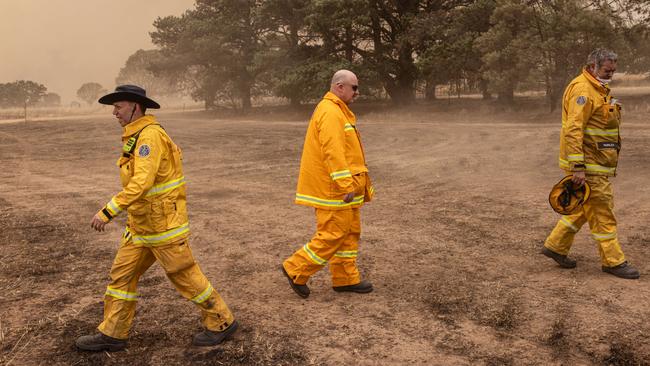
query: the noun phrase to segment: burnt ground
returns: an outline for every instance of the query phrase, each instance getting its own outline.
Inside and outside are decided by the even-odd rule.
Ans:
[[[309,109],[291,114],[264,112],[253,116],[233,118],[210,114],[161,114],[159,120],[184,151],[193,249],[203,270],[231,307],[242,326],[234,339],[221,346],[201,350],[190,346],[191,335],[200,330],[197,310],[177,294],[158,265],[154,265],[140,282],[141,299],[128,348],[124,352],[91,354],[75,350],[74,338],[93,331],[102,316],[102,296],[125,219],[112,223],[106,233],[94,233],[89,226],[90,217],[120,188],[115,163],[120,146],[120,128],[110,115],[89,118],[0,124],[0,241],[0,364],[9,365],[332,365],[347,364],[370,365],[649,365],[650,355],[649,221],[650,217],[650,128],[644,119],[650,108],[638,98],[625,111],[619,176],[613,179],[620,239],[627,257],[643,273],[640,281],[621,280],[601,272],[597,249],[586,228],[578,235],[572,254],[578,261],[578,268],[566,271],[538,253],[544,240],[558,218],[547,205],[548,190],[562,176],[556,165],[560,114],[524,106],[518,111],[503,111],[477,102],[466,108],[449,102],[398,110],[359,105],[359,125],[378,198],[363,208],[363,230],[359,262],[363,275],[375,284],[375,292],[366,295],[334,293],[326,269],[310,280],[312,295],[306,301],[293,294],[277,265],[310,238],[315,226],[312,210],[292,203]]]

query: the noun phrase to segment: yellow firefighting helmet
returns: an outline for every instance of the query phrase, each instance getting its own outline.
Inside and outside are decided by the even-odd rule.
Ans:
[[[586,181],[581,187],[572,182],[572,175],[568,175],[554,185],[549,195],[549,202],[554,211],[560,214],[565,215],[576,213],[588,199],[590,195],[590,188]]]

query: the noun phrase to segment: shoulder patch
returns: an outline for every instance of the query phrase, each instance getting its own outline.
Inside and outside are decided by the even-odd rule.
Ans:
[[[585,96],[579,96],[576,101],[577,104],[580,105],[584,105],[586,103],[587,99]]]
[[[146,144],[144,144],[140,146],[138,152],[139,157],[147,157],[150,153],[150,147]]]

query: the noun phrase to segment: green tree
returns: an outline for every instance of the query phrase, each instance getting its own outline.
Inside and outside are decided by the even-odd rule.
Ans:
[[[475,46],[475,40],[490,28],[489,20],[495,7],[495,2],[491,0],[479,0],[465,6],[461,6],[442,12],[423,12],[418,15],[411,31],[414,42],[417,46],[418,57],[416,63],[425,84],[425,97],[430,100],[435,99],[436,86],[447,83],[459,86],[465,84],[471,89],[481,91],[485,100],[490,98],[487,81],[482,76],[481,70],[483,66],[482,55]]]
[[[515,90],[520,86],[528,90],[540,88],[545,89],[550,109],[556,108],[567,82],[579,72],[590,51],[598,47],[612,48],[625,43],[616,25],[617,19],[609,13],[593,8],[586,1],[564,0],[499,0],[490,19],[492,26],[477,38],[476,45],[482,55],[483,67],[483,75],[498,94],[501,101],[512,102]]]
[[[447,20],[453,10],[468,5],[470,1],[457,0],[437,1],[411,0],[400,1],[360,0],[343,1],[337,0],[316,0],[310,20],[310,29],[320,37],[324,53],[347,61],[357,69],[365,71],[364,81],[369,81],[371,85],[377,83],[382,87],[395,104],[409,104],[415,100],[416,83],[421,79],[420,71],[426,71],[430,77],[436,73],[433,69],[436,51],[425,55],[427,48],[421,44],[438,36],[427,37],[423,35],[424,29],[421,24],[433,24],[435,20]],[[418,65],[419,61],[428,57],[431,61]],[[431,31],[440,30],[441,26],[437,25]]]
[[[10,83],[0,84],[0,107],[6,108],[9,107],[22,107],[25,105],[34,105],[41,101],[48,90],[44,85],[32,81],[24,80],[20,80]]]
[[[102,95],[106,93],[106,90],[102,86],[102,85],[96,82],[88,82],[81,85],[77,92],[77,97],[83,101],[85,101],[88,105],[92,105]]]
[[[320,47],[313,42],[314,37],[308,30],[307,16],[312,12],[313,1],[307,0],[266,0],[261,9],[261,18],[267,23],[266,27],[269,31],[266,36],[267,48],[261,52],[261,59],[268,67],[265,72],[260,74],[260,81],[264,84],[263,88],[277,96],[287,98],[292,106],[297,106],[304,101],[317,98],[323,89],[323,67],[327,68],[327,62],[321,58],[319,53]]]
[[[177,74],[158,72],[156,66],[163,62],[164,57],[160,50],[141,50],[137,51],[128,58],[124,67],[121,68],[118,75],[115,80],[116,85],[132,84],[140,86],[146,89],[148,94],[155,96],[170,96],[180,94],[180,87]]]
[[[538,65],[539,59],[536,34],[530,30],[530,26],[534,19],[533,10],[522,1],[514,0],[499,1],[490,19],[493,26],[477,38],[476,43],[477,47],[481,53],[484,66],[482,71],[484,78],[488,80],[493,90],[497,92],[499,101],[507,103],[512,103],[514,96],[514,92],[519,82],[526,80]]]
[[[260,61],[260,55],[266,49],[265,36],[269,32],[268,23],[260,19],[262,0],[197,0],[195,8],[188,11],[180,17],[172,17],[158,18],[154,23],[156,30],[151,34],[153,42],[162,49],[164,56],[171,58],[163,64],[158,64],[159,68],[179,69],[190,75],[190,79],[199,80],[199,75],[204,81],[197,84],[190,83],[194,95],[204,99],[207,108],[213,106],[215,98],[226,95],[232,95],[240,102],[242,110],[250,110],[257,76],[265,70],[266,65]]]
[[[61,97],[56,93],[50,92],[45,94],[44,94],[42,98],[41,105],[51,107],[57,107],[61,105]]]

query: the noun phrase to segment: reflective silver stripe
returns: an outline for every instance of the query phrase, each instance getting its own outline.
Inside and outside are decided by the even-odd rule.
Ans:
[[[575,226],[572,222],[567,219],[566,216],[563,216],[560,220],[561,224],[562,223],[574,232],[578,232],[579,230],[579,228]]]
[[[585,170],[588,172],[594,172],[607,173],[614,174],[616,170],[616,167],[607,167],[595,164],[585,164]],[[559,166],[562,168],[570,168],[569,162],[568,161],[561,158],[559,158]]]
[[[106,207],[107,209],[111,214],[114,217],[118,215],[123,211],[115,201],[115,197],[114,197],[107,203]]]
[[[570,167],[568,161],[561,158],[559,158],[559,166],[562,168],[566,168],[568,169]]]
[[[148,197],[164,193],[171,190],[184,185],[186,183],[184,176],[183,177],[167,182],[153,186],[147,193],[146,196]]]
[[[597,136],[618,136],[619,132],[619,129],[600,129],[588,128],[584,130],[584,134],[588,135]]]
[[[334,172],[333,171],[330,175],[333,180],[336,180],[349,177],[352,177],[350,170],[346,170],[348,169]]]
[[[616,169],[615,167],[607,167],[595,164],[585,164],[586,170],[586,171],[591,172],[611,173],[611,174],[615,173]]]
[[[303,245],[303,249],[314,263],[319,265],[323,265],[328,262],[320,257],[309,248],[308,244]]]
[[[134,236],[132,238],[133,242],[139,244],[152,245],[167,241],[175,238],[184,234],[189,233],[189,223],[186,223],[178,227],[158,234],[150,235],[143,235],[131,234]]]
[[[568,158],[568,161],[583,161],[584,159],[584,154],[569,154],[567,158]]]
[[[205,301],[209,298],[213,291],[213,288],[210,283],[207,288],[202,292],[198,295],[191,299],[191,301],[197,304],[199,304]]]
[[[127,301],[137,301],[139,294],[120,290],[112,288],[109,286],[106,291],[105,294],[106,295],[119,299]]]
[[[336,257],[345,258],[356,258],[358,255],[358,251],[354,250],[355,251],[337,251],[335,254]]]
[[[592,235],[594,239],[598,241],[602,241],[616,238],[617,235],[616,232],[612,233],[596,233],[592,232]]]
[[[350,124],[351,123],[346,123],[344,127],[344,131],[346,131],[355,130],[355,129],[354,125]]]
[[[364,195],[356,196],[351,202],[347,203],[342,200],[329,200],[301,194],[296,194],[295,200],[298,202],[312,203],[317,204],[322,206],[333,207],[343,207],[364,203]]]
[[[123,238],[127,240],[131,237],[131,234],[128,228],[129,227],[126,227],[124,232],[123,234]]]

